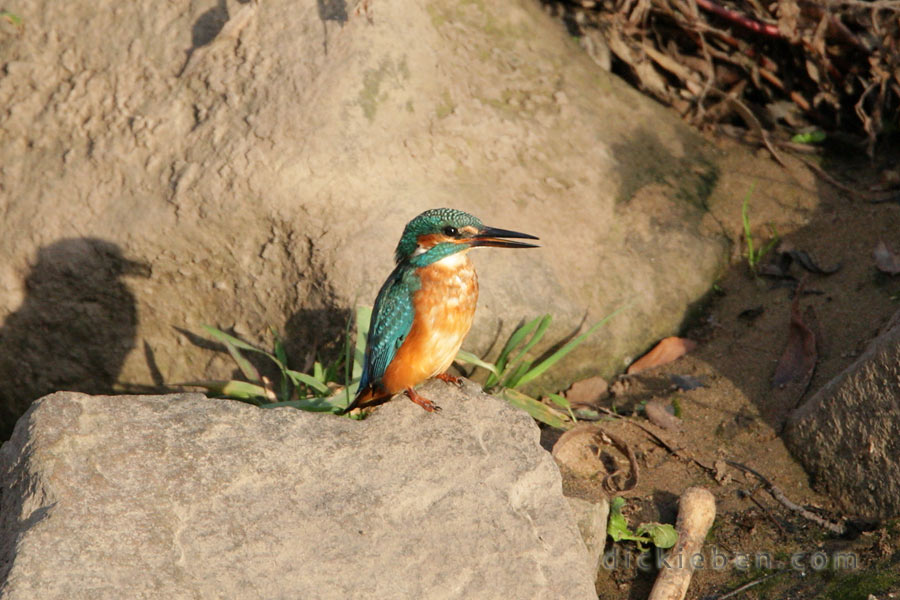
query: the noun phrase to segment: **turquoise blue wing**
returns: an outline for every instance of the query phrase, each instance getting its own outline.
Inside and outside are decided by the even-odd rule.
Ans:
[[[413,270],[408,267],[398,266],[384,284],[377,297],[373,311],[367,341],[363,371],[358,389],[362,392],[369,385],[380,381],[391,361],[411,330],[414,316],[413,295],[419,287],[419,281]]]

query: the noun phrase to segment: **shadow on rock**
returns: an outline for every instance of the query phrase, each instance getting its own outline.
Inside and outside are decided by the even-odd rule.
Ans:
[[[333,307],[302,309],[292,315],[285,324],[284,329],[286,350],[292,367],[307,372],[311,369],[314,361],[318,360],[327,364],[339,359],[344,347],[344,341],[350,320],[356,316],[349,309]],[[355,343],[355,324],[350,323],[351,344]]]
[[[122,278],[129,275],[149,277],[150,265],[125,259],[116,244],[93,238],[72,238],[58,241],[41,249],[25,283],[26,297],[22,305],[6,319],[0,332],[0,437],[8,438],[16,421],[34,400],[53,391],[64,390],[92,393],[109,393],[116,381],[125,358],[134,346],[137,323],[136,301]]]

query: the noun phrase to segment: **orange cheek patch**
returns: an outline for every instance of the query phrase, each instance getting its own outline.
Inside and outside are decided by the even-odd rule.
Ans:
[[[417,244],[422,248],[429,249],[440,243],[454,241],[453,239],[441,234],[428,234],[417,237]]]

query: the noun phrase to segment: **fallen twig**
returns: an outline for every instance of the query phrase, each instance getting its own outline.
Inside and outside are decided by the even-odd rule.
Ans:
[[[776,25],[766,24],[724,7],[710,0],[695,0],[700,7],[704,9],[750,30],[771,37],[782,38],[783,36]]]
[[[803,517],[821,526],[830,531],[839,535],[844,535],[847,531],[847,526],[845,522],[838,523],[834,523],[821,517],[801,506],[789,500],[780,489],[764,476],[750,467],[734,461],[726,460],[725,462],[730,465],[754,476],[762,482],[769,493],[778,501],[787,508],[799,514]]]
[[[713,600],[726,600],[748,589],[766,581],[771,578],[782,574],[786,571],[782,570],[774,573],[769,574],[742,585],[732,591],[720,596],[718,596]]]
[[[763,511],[765,515],[769,518],[783,536],[787,534],[782,526],[767,507],[754,497],[754,492],[745,492],[747,498],[753,502],[758,508]]]
[[[714,475],[715,469],[711,466],[704,463],[681,448],[677,448],[669,442],[661,435],[638,421],[624,417],[608,409],[601,407],[597,407],[597,411],[612,417],[620,419],[640,429],[650,436],[654,441],[674,455],[694,463],[709,473]]]

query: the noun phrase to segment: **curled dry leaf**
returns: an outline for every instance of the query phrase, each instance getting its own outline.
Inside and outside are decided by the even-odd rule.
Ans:
[[[696,342],[687,338],[669,337],[662,340],[651,350],[646,354],[630,365],[626,372],[629,376],[635,374],[647,369],[668,363],[677,359],[696,348]]]
[[[609,395],[608,385],[605,379],[599,376],[596,376],[575,382],[564,394],[565,397],[573,407],[592,406]]]
[[[795,279],[790,272],[791,267],[793,263],[797,263],[804,269],[809,272],[820,275],[830,275],[837,272],[842,267],[842,263],[837,263],[830,266],[822,266],[814,260],[812,256],[806,251],[789,249],[784,251],[778,252],[774,257],[772,261],[760,267],[759,274],[763,276],[779,279]]]
[[[791,258],[799,264],[806,270],[812,273],[823,275],[830,275],[838,271],[843,264],[839,262],[830,266],[824,267],[819,264],[810,256],[808,252],[801,250],[794,250],[789,252]]]
[[[881,240],[873,252],[876,265],[879,271],[887,274],[894,275],[900,274],[900,257],[896,254]]]
[[[620,493],[634,488],[637,484],[639,475],[637,461],[631,448],[623,441],[614,435],[604,432],[598,424],[581,424],[565,432],[555,443],[552,450],[552,455],[558,464],[567,468],[575,474],[582,477],[592,477],[604,473],[603,485],[610,493]],[[623,482],[618,481],[627,474],[619,467],[610,472],[601,457],[603,445],[611,445],[628,459],[629,471],[627,479]],[[612,462],[619,462],[614,457]]]
[[[648,419],[654,424],[664,429],[674,431],[680,431],[682,427],[681,419],[671,414],[661,400],[657,399],[651,399],[645,406],[645,412]]]
[[[600,427],[594,424],[580,424],[562,434],[553,447],[551,453],[557,463],[567,468],[575,474],[582,477],[590,477],[605,470],[599,459],[599,442],[597,438]]]

